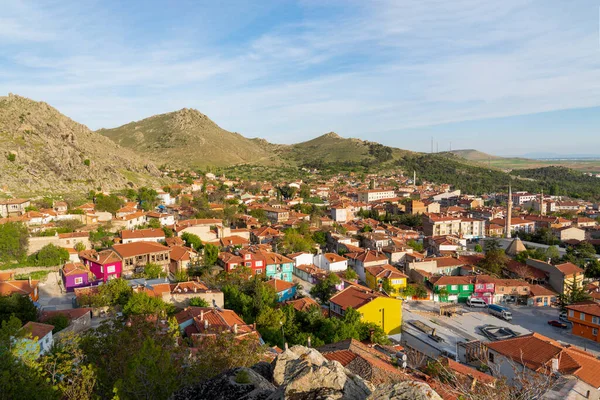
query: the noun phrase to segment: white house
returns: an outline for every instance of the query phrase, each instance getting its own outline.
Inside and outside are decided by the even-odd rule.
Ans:
[[[325,253],[314,256],[314,264],[320,268],[330,272],[341,271],[345,271],[348,267],[348,259],[339,255],[335,253]]]
[[[53,344],[52,330],[55,329],[53,325],[35,322],[30,321],[23,326],[22,329],[26,336],[22,339],[25,343],[26,351],[30,351],[39,355],[42,355],[49,351]]]

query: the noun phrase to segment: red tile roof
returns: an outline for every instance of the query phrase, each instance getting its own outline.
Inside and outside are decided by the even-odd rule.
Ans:
[[[293,288],[296,284],[282,280],[274,278],[267,281],[264,283],[274,288],[277,293]]]
[[[159,228],[147,228],[149,229],[127,230],[121,230],[121,239],[134,239],[157,238],[164,238],[165,234],[163,230]]]
[[[370,289],[366,290],[354,285],[352,285],[335,294],[329,301],[336,304],[345,310],[349,307],[357,309],[368,303],[374,299],[382,296],[382,295]]]
[[[113,250],[117,253],[124,258],[131,257],[139,255],[169,251],[169,247],[153,242],[136,242],[132,243],[122,244],[117,244],[113,245]]]
[[[55,327],[52,325],[41,323],[30,321],[25,324],[22,328],[25,332],[31,333],[31,338],[34,339],[36,338],[41,339],[50,333]]]
[[[574,264],[570,262],[566,262],[566,263],[555,265],[556,268],[560,271],[566,276],[569,276],[575,274],[582,274],[583,270],[581,268]]]

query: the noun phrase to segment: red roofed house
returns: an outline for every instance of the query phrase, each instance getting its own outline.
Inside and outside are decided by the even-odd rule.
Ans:
[[[95,276],[90,270],[87,266],[80,262],[74,263],[66,263],[60,270],[64,286],[67,292],[71,292],[77,287],[82,287],[89,286],[92,282],[96,280]]]
[[[188,307],[175,315],[177,321],[181,330],[197,344],[201,344],[202,339],[214,337],[216,335],[226,333],[230,333],[237,339],[248,338],[262,343],[262,340],[254,325],[248,325],[232,310],[208,307]]]
[[[147,264],[152,263],[160,265],[164,271],[168,273],[170,261],[170,248],[154,242],[134,242],[136,243],[118,244],[113,245],[112,250],[119,255],[122,260],[123,270],[122,274],[131,274],[137,270],[142,270]]]
[[[174,245],[176,246],[170,246],[170,264],[169,269],[172,274],[182,271],[186,271],[193,265],[197,262],[199,258],[198,253],[194,250],[188,247]]]
[[[0,281],[0,296],[9,296],[15,294],[27,296],[34,302],[38,301],[39,297],[38,287],[39,281],[30,279],[28,280],[16,280]]]
[[[400,333],[402,320],[402,300],[389,297],[362,286],[356,285],[352,285],[332,296],[329,302],[330,306],[330,314],[337,316],[343,316],[349,308],[356,310],[360,313],[363,321],[368,322],[372,322],[380,326],[388,335]]]
[[[348,259],[348,265],[353,268],[358,275],[360,279],[364,282],[366,281],[366,277],[365,268],[367,267],[379,265],[384,265],[388,263],[387,257],[381,252],[374,250],[365,250],[361,252],[349,253],[345,255]]]
[[[109,249],[98,252],[95,250],[86,250],[79,253],[79,257],[84,265],[88,267],[98,280],[105,282],[111,279],[120,278],[122,271],[122,259],[117,253]]]
[[[53,330],[55,326],[31,321],[25,324],[21,329],[26,336],[20,340],[25,341],[26,351],[39,355],[43,355],[52,348],[53,342],[52,330]]]
[[[548,282],[553,289],[560,294],[563,294],[569,291],[571,286],[572,286],[574,282],[577,287],[582,288],[583,286],[584,271],[576,265],[570,262],[555,265],[530,258],[526,260],[527,264],[548,274]]]
[[[563,379],[567,379],[565,383],[552,388],[545,398],[580,399],[598,399],[600,384],[600,360],[596,359],[593,355],[573,346],[564,346],[558,342],[537,333],[533,333],[509,339],[486,343],[487,351],[487,364],[495,374],[506,377],[509,384],[518,385],[526,385],[539,379],[544,380],[551,374],[555,374]]]
[[[292,299],[296,296],[297,285],[293,283],[278,279],[274,278],[265,282],[265,284],[273,288],[277,294],[279,302],[284,302]]]
[[[122,230],[120,234],[122,240],[121,241],[122,244],[131,243],[145,241],[160,242],[165,240],[165,234],[163,230],[159,228],[146,228],[148,229],[126,230]]]
[[[568,318],[572,325],[571,331],[575,335],[598,342],[600,342],[600,337],[599,333],[600,325],[600,304],[593,302],[587,303],[573,304],[566,307],[568,311]]]

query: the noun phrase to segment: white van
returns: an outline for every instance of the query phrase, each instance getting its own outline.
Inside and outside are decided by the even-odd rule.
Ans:
[[[476,298],[468,298],[466,304],[470,307],[483,308],[487,307],[487,304],[482,299]]]

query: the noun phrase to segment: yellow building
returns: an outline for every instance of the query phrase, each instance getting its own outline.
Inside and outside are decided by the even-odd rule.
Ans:
[[[362,321],[375,323],[381,327],[387,335],[397,334],[401,332],[402,317],[402,301],[398,299],[386,296],[381,293],[362,286],[352,285],[334,295],[329,301],[330,307],[330,311],[332,315],[343,316],[346,310],[351,307],[359,312],[362,317]]]
[[[387,294],[391,296],[398,295],[407,285],[407,276],[394,267],[388,264],[376,266],[368,267],[365,268],[365,275],[367,286],[372,289],[376,290],[380,290],[385,287],[383,283],[387,281],[388,285],[393,289],[392,292]]]

